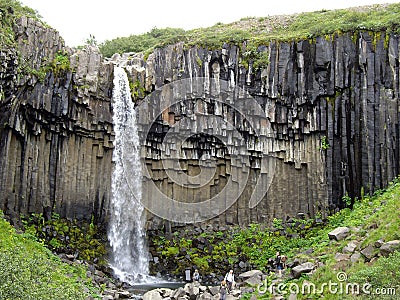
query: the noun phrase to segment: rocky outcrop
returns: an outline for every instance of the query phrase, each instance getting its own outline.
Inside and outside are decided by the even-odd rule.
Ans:
[[[398,40],[397,36],[378,33],[359,32],[336,35],[329,38],[318,37],[314,40],[286,42],[272,42],[259,50],[268,52],[268,67],[254,71],[250,60],[246,69],[243,55],[246,45],[225,44],[221,49],[213,50],[197,47],[186,49],[182,43],[155,50],[145,62],[139,55],[124,61],[132,82],[142,82],[141,92],[153,95],[139,106],[139,120],[146,135],[146,147],[142,154],[148,170],[144,195],[150,198],[161,195],[184,202],[197,203],[222,193],[227,202],[233,198],[238,201],[226,204],[227,210],[218,216],[218,222],[240,224],[254,222],[269,222],[273,217],[284,218],[291,216],[313,216],[318,212],[324,215],[344,206],[342,196],[358,197],[379,187],[383,187],[399,173],[398,156],[398,129],[399,117],[397,109],[399,92]],[[215,171],[209,183],[199,187],[180,177],[182,173],[194,176],[203,170],[199,158],[203,156],[215,157]],[[249,200],[258,183],[264,188],[259,204],[252,208]],[[219,208],[211,205],[200,208],[184,220],[196,220],[202,215]],[[193,135],[184,143],[171,139],[170,135],[185,136],[189,128],[203,134]],[[181,145],[185,157],[178,167],[172,162]],[[261,160],[267,156],[273,163],[273,169],[263,166]],[[218,116],[227,122],[223,124],[213,122],[209,115]],[[163,209],[177,214],[179,207],[165,205]],[[255,111],[250,105],[256,101],[262,111]],[[240,153],[240,160],[232,160],[231,153]],[[243,180],[246,184],[241,191],[240,184]],[[181,188],[188,182],[190,189]],[[172,84],[178,81],[185,85]],[[194,82],[200,77],[200,84]],[[151,131],[147,126],[152,123]],[[251,96],[245,96],[244,90]]]
[[[90,220],[92,216],[99,221],[104,219],[110,193],[112,161],[113,135],[110,97],[112,89],[112,66],[101,63],[102,59],[99,53],[90,48],[75,52],[66,47],[56,31],[50,29],[31,19],[21,18],[15,28],[18,51],[1,52],[2,65],[6,73],[1,75],[3,94],[0,104],[0,116],[1,120],[0,135],[1,144],[0,155],[0,188],[2,192],[0,198],[0,208],[9,216],[31,213],[44,213],[48,218],[53,211],[65,217]],[[70,62],[60,61],[70,56]],[[61,62],[65,64],[64,68],[60,67]]]
[[[267,53],[267,67],[253,70],[253,59],[244,56],[246,45],[224,44],[220,49],[188,48],[182,43],[155,50],[148,58],[135,54],[126,54],[105,62],[94,46],[79,50],[68,49],[56,32],[29,19],[22,18],[15,28],[20,58],[14,49],[1,49],[0,148],[0,208],[10,216],[31,212],[58,213],[65,217],[106,221],[111,185],[113,137],[111,96],[112,92],[113,62],[124,66],[130,78],[133,95],[138,104],[140,131],[144,143],[141,154],[146,164],[144,195],[150,208],[159,207],[164,211],[180,212],[178,208],[151,201],[158,195],[185,203],[199,203],[220,195],[225,202],[200,207],[175,221],[195,221],[210,218],[219,223],[246,224],[252,222],[268,222],[275,218],[323,215],[342,207],[342,196],[355,197],[385,186],[399,173],[399,41],[397,36],[366,32],[347,33],[301,41],[281,42],[273,41],[258,49]],[[201,170],[213,170],[206,183],[194,181]],[[149,214],[149,227],[158,227],[164,225],[162,220]],[[69,57],[69,68],[58,67],[63,54]]]

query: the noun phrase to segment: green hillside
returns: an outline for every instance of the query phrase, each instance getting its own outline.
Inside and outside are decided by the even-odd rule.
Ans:
[[[86,275],[87,270],[81,266],[69,265],[60,261],[58,257],[54,255],[46,248],[42,244],[37,242],[35,237],[27,233],[17,233],[15,229],[4,219],[0,211],[0,299],[49,300],[59,299],[68,300],[74,300],[85,299],[89,296],[96,296],[96,291],[91,284],[91,280]]]
[[[230,24],[218,23],[211,27],[195,29],[186,31],[182,29],[172,28],[159,29],[155,28],[149,32],[139,35],[132,35],[128,37],[119,37],[105,42],[100,45],[100,49],[104,56],[108,57],[116,53],[151,51],[153,48],[182,41],[188,46],[195,45],[213,48],[219,48],[225,42],[239,43],[245,41],[249,41],[255,45],[264,44],[271,40],[280,40],[284,41],[296,39],[306,39],[321,35],[331,34],[337,32],[344,32],[360,30],[378,31],[383,30],[399,33],[400,13],[400,3],[384,5],[376,5],[336,10],[326,10],[283,16],[270,16],[259,18],[246,18]]]

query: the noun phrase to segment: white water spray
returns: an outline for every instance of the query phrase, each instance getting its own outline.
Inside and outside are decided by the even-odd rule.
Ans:
[[[113,113],[113,118],[115,137],[114,143],[113,160],[115,164],[112,180],[111,210],[108,234],[108,238],[113,251],[110,264],[114,271],[116,276],[122,281],[133,284],[146,281],[148,270],[148,264],[147,249],[145,231],[143,227],[144,209],[141,203],[142,172],[139,152],[140,148],[139,140],[136,122],[136,114],[132,100],[127,75],[123,68],[114,66]]]

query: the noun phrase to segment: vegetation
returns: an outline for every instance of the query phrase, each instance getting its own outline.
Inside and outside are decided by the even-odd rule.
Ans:
[[[185,30],[177,28],[167,28],[163,29],[153,28],[152,30],[146,33],[139,35],[132,35],[128,37],[122,37],[118,38],[108,41],[106,41],[100,45],[101,52],[106,56],[109,57],[116,53],[138,52],[142,52],[151,49],[160,43],[160,41],[166,40],[171,41],[177,41],[184,36]]]
[[[23,219],[24,228],[26,233],[32,235],[40,242],[48,247],[52,251],[56,253],[61,253],[74,255],[79,259],[96,263],[104,264],[104,255],[106,254],[105,243],[101,238],[101,235],[96,225],[92,221],[90,224],[80,223],[76,221],[70,221],[66,219],[61,219],[58,214],[53,214],[51,219],[46,221],[42,214],[32,214],[32,215]]]
[[[219,23],[211,27],[185,31],[181,29],[172,28],[160,29],[155,28],[149,32],[144,34],[118,38],[102,43],[99,48],[103,54],[108,57],[116,53],[149,51],[154,48],[182,41],[188,46],[196,45],[206,47],[219,48],[224,43],[234,43],[238,44],[247,41],[252,48],[267,44],[272,40],[280,40],[284,41],[313,38],[317,36],[330,35],[339,32],[353,32],[358,30],[377,31],[383,30],[389,33],[399,33],[399,25],[400,3],[387,5],[376,5],[372,6],[328,11],[326,10],[304,13],[288,16],[275,16],[260,18],[248,18],[229,24]]]
[[[338,271],[344,271],[349,275],[348,282],[363,283],[369,283],[374,287],[395,287],[400,293],[400,273],[398,269],[400,262],[400,253],[395,253],[389,258],[381,257],[373,264],[361,260],[357,263],[340,266],[335,259],[335,253],[341,253],[343,248],[351,241],[355,240],[359,242],[359,249],[363,249],[369,245],[373,245],[379,239],[386,241],[400,239],[400,182],[396,178],[385,191],[381,190],[377,191],[374,196],[361,199],[354,199],[353,209],[346,208],[329,217],[323,222],[318,217],[311,220],[296,220],[286,223],[278,219],[273,220],[271,229],[263,228],[259,225],[252,225],[244,229],[236,227],[227,232],[203,233],[197,236],[178,237],[178,234],[168,238],[155,239],[154,243],[162,253],[161,257],[166,257],[180,262],[175,272],[182,274],[185,268],[196,265],[204,273],[213,272],[222,273],[242,261],[250,262],[252,268],[259,269],[265,271],[269,260],[278,250],[288,256],[290,261],[297,259],[302,262],[309,261],[324,264],[310,277],[305,275],[296,280],[290,279],[285,279],[288,284],[293,283],[301,284],[306,281],[311,281],[317,286],[321,286],[325,282],[336,279]],[[351,235],[343,241],[333,241],[328,238],[328,232],[339,226],[346,226],[353,229]],[[327,289],[323,295],[325,299],[337,299],[337,295],[331,295]],[[195,242],[202,239],[205,247],[197,247]],[[373,299],[386,299],[381,294],[379,298],[370,297]],[[269,299],[270,295],[266,293],[262,298]],[[304,299],[314,299],[308,295],[304,295]],[[388,299],[395,299],[392,294]],[[322,295],[315,295],[316,299]],[[303,299],[300,294],[298,299]],[[275,277],[271,275],[271,280]]]
[[[24,6],[17,0],[0,0],[0,25],[1,23],[0,30],[0,46],[13,46],[15,42],[15,35],[13,30],[13,26],[16,20],[22,16],[27,16],[35,19],[39,19],[39,15],[32,9],[28,7]]]
[[[85,299],[90,296],[97,297],[97,293],[86,274],[87,270],[83,266],[69,265],[63,263],[46,248],[40,243],[36,241],[36,238],[29,233],[17,233],[15,229],[7,222],[3,218],[1,211],[0,215],[0,299],[31,299],[50,300],[57,299],[74,300]]]

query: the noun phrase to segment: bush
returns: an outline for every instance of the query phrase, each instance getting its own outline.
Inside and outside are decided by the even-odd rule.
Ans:
[[[400,293],[400,272],[399,268],[400,264],[400,252],[396,252],[388,257],[382,257],[378,259],[374,265],[364,268],[358,271],[349,278],[353,282],[359,283],[361,286],[368,283],[372,286],[370,290],[371,294],[377,289],[386,289],[386,291],[391,291],[388,289],[393,289],[398,293]],[[373,299],[385,299],[383,295],[371,295],[370,298]],[[397,295],[398,298],[395,298],[396,295],[386,295],[388,299],[400,299],[400,295]]]

